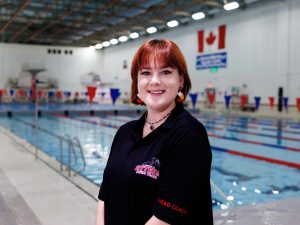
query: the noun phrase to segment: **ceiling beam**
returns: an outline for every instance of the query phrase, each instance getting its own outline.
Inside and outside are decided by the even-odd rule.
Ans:
[[[124,30],[124,27],[128,27],[127,25],[133,21],[134,21],[133,24],[129,25],[130,26],[137,26],[135,25],[141,26],[141,17],[144,18],[146,14],[152,15],[153,11],[156,9],[162,8],[168,5],[169,2],[167,1],[163,2],[161,2],[155,5],[148,7],[142,15],[138,14],[132,17],[129,17],[120,23],[115,25],[108,25],[106,29],[96,32],[92,34],[87,37],[81,39],[76,42],[78,42],[82,43],[83,42],[87,42],[91,40],[99,39],[99,41],[101,41],[108,40],[110,37],[112,32],[110,31],[113,29],[117,30],[120,29]],[[142,3],[140,0],[139,4],[133,5],[136,6],[140,6],[138,5]],[[146,26],[147,25],[143,23],[142,26]],[[143,1],[144,3],[145,1],[145,0]],[[131,28],[126,28],[129,29]]]
[[[18,16],[23,10],[30,2],[30,0],[27,0],[23,2],[23,3],[15,13],[10,19],[10,20],[7,21],[0,30],[0,33],[6,32],[5,31],[10,25]]]
[[[111,32],[111,30],[114,29],[119,29],[118,24],[114,25],[110,25],[109,23],[105,23],[102,21],[93,21],[94,23],[97,22],[102,25],[107,26],[103,30],[94,32],[94,33],[88,36],[78,40],[76,43],[80,43],[84,42],[86,43],[91,42],[91,40],[99,39],[99,42],[104,40],[101,38],[103,37],[103,33],[107,34],[106,30],[109,29],[110,34]],[[132,4],[131,7],[127,6],[121,5],[121,7],[135,8],[139,8],[140,10],[140,4],[141,4],[147,1],[146,0],[142,0],[137,3]],[[132,17],[125,17],[125,19],[123,22],[125,21],[132,20],[140,15],[139,14]],[[117,14],[116,13],[112,13],[107,19],[113,18],[117,16]],[[145,8],[146,11],[150,9],[149,8]],[[120,29],[124,30],[124,26]]]
[[[77,6],[73,8],[69,11],[64,13],[64,14],[59,16],[48,24],[49,25],[44,26],[39,30],[34,33],[30,36],[24,41],[25,43],[29,41],[35,37],[36,37],[51,27],[58,22],[62,20],[66,17],[77,11],[81,8],[82,8],[84,4],[88,2],[90,0],[84,0],[77,4]]]
[[[75,22],[66,26],[62,29],[57,30],[57,31],[50,35],[50,38],[57,36],[58,34],[62,32],[66,32],[68,30],[72,27],[80,25],[86,21],[87,20],[91,19],[94,15],[103,12],[101,11],[106,11],[109,7],[115,4],[118,0],[113,0],[108,4],[100,7],[95,11],[93,13],[89,13],[89,14],[85,16],[81,16],[81,18],[76,21],[73,21]]]
[[[214,7],[223,8],[223,5],[225,5],[215,0],[200,0],[200,4],[201,3],[205,5]]]
[[[113,31],[119,31],[119,36],[128,34],[133,31],[141,30],[145,30],[147,26],[155,24],[160,25],[166,18],[166,16],[170,16],[174,15],[174,11],[181,9],[182,10],[186,7],[192,7],[200,2],[187,2],[182,9],[182,5],[178,5],[174,3],[178,3],[173,0],[169,0],[164,2],[160,2],[160,4],[149,7],[146,12],[141,15],[137,15],[133,17],[130,17],[126,20],[114,26],[110,26],[105,29],[90,35],[90,36],[80,39],[74,43],[87,43],[90,41],[98,39],[100,41],[109,40],[112,36],[112,34],[117,34]],[[189,12],[186,12],[185,15],[180,15],[186,17]],[[124,33],[124,27],[128,28]],[[123,34],[120,33],[123,31]],[[159,21],[156,19],[160,19]],[[113,35],[115,37],[117,35]],[[163,17],[160,16],[163,15]]]
[[[47,12],[51,9],[54,4],[52,3],[50,4],[48,4],[46,8],[42,11],[38,13],[38,14],[35,18],[31,20],[24,26],[12,36],[9,40],[9,42],[13,42],[18,36],[30,27],[33,23],[37,21],[41,18],[42,14]]]

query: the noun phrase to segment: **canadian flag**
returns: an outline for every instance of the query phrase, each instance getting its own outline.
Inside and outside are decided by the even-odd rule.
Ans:
[[[205,52],[212,52],[226,48],[225,47],[225,41],[226,29],[226,25],[222,25],[217,28],[217,29],[206,31],[202,30],[198,31],[198,52],[202,53]]]

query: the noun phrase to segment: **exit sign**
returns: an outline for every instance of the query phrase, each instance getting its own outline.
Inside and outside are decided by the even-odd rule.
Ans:
[[[218,67],[211,67],[210,70],[211,68],[211,73],[217,73],[218,71]]]

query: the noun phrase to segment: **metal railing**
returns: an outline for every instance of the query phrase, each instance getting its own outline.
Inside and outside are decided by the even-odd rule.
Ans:
[[[29,126],[33,127],[33,128],[41,131],[48,134],[53,137],[57,138],[59,141],[60,159],[59,157],[60,165],[60,171],[63,172],[63,164],[64,166],[63,159],[63,144],[67,142],[67,150],[68,148],[67,157],[67,162],[66,169],[68,172],[68,176],[72,176],[71,175],[72,166],[76,165],[78,162],[78,156],[75,149],[76,147],[79,149],[79,153],[83,163],[83,166],[79,169],[75,171],[74,176],[85,169],[86,165],[86,162],[81,144],[78,138],[76,137],[71,138],[69,135],[60,136],[50,131],[43,128],[39,127],[34,124],[15,118],[15,120]],[[74,162],[72,164],[72,154],[74,158]],[[38,147],[37,145],[36,148]]]
[[[82,167],[74,171],[74,176],[81,172],[81,171],[85,170],[86,166],[86,162],[83,150],[80,142],[78,138],[76,137],[71,138],[69,135],[64,135],[64,137],[59,136],[60,146],[60,171],[63,172],[63,164],[64,166],[63,159],[63,151],[64,151],[63,147],[63,143],[66,142],[68,147],[66,148],[68,149],[67,154],[67,164],[66,169],[68,172],[68,176],[71,176],[72,167],[78,164],[78,157],[76,149],[75,151],[76,146],[79,150],[79,153],[83,163]],[[74,162],[72,164],[72,154],[74,158]]]

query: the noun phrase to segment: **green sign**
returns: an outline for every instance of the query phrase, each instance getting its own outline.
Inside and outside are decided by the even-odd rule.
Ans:
[[[218,67],[211,67],[211,73],[214,73],[218,72]]]

